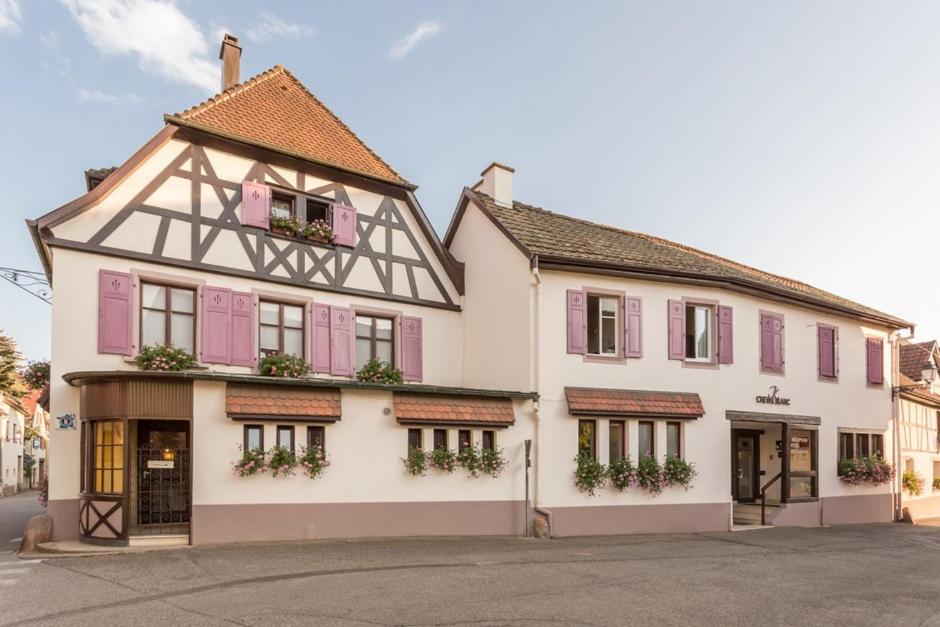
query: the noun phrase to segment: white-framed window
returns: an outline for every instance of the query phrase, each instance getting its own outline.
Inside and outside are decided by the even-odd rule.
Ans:
[[[712,361],[714,344],[713,331],[713,308],[706,305],[687,303],[685,312],[686,334],[685,358],[689,361],[708,362]]]
[[[616,356],[620,354],[620,334],[618,330],[620,326],[620,298],[616,296],[593,294],[587,294],[587,353],[591,355],[608,356]]]

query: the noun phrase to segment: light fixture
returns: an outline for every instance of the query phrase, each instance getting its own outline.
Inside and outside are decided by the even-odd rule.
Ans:
[[[938,370],[932,359],[929,359],[923,367],[921,371],[922,379],[928,387],[935,381]]]

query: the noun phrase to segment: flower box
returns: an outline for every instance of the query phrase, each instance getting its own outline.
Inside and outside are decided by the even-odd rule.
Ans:
[[[324,244],[330,244],[331,240],[325,236],[309,235],[309,234],[305,236],[307,240]]]
[[[295,232],[291,229],[282,227],[272,226],[271,231],[272,233],[288,237],[293,237]]]

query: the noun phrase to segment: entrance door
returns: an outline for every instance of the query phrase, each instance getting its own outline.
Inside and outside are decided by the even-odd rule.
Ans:
[[[739,502],[754,502],[759,496],[759,434],[751,432],[732,431],[732,493],[735,500]]]
[[[190,468],[189,423],[173,421],[139,421],[138,426],[136,465],[136,523],[133,534],[140,535],[188,533],[190,517]]]

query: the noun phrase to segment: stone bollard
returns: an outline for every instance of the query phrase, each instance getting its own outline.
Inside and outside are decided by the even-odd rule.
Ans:
[[[551,537],[548,523],[546,519],[542,517],[536,517],[533,521],[532,525],[533,537],[540,539],[548,539]]]
[[[39,544],[45,543],[51,540],[53,521],[52,517],[47,514],[40,514],[32,517],[28,520],[19,549],[19,553],[31,553],[36,551]]]

